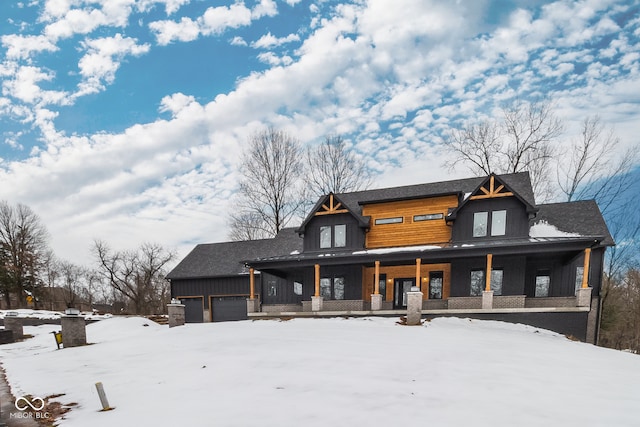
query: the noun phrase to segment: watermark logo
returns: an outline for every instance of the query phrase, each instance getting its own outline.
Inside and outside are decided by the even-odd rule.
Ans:
[[[44,408],[45,404],[44,400],[39,397],[34,397],[30,400],[26,397],[23,396],[16,399],[15,404],[16,409],[23,411],[27,410],[29,407],[36,411],[40,411]]]
[[[45,407],[45,400],[39,397],[23,396],[17,398],[14,404],[15,408],[20,412],[10,412],[10,418],[21,419],[29,418],[30,419],[47,419],[52,416],[47,412],[41,412]]]

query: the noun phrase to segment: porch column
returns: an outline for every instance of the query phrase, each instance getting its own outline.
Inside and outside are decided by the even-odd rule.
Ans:
[[[586,248],[584,252],[584,264],[583,269],[582,288],[588,288],[589,269],[590,267],[590,258],[591,250],[590,248]]]
[[[581,288],[577,290],[576,295],[576,305],[579,307],[591,307],[591,296],[592,290],[589,286],[588,280],[589,276],[590,259],[591,249],[587,247],[584,252],[583,276],[582,281]]]
[[[255,299],[255,279],[254,268],[252,267],[250,268],[249,269],[250,289],[250,299]]]
[[[314,280],[315,286],[315,295],[311,297],[312,302],[311,306],[313,311],[322,311],[323,299],[320,295],[320,264],[315,264],[314,268],[315,274]]]
[[[382,301],[383,297],[380,293],[379,283],[380,277],[380,271],[379,273],[380,265],[380,261],[375,261],[374,278],[374,293],[371,297],[371,311],[377,311],[382,309]]]
[[[259,302],[256,298],[255,293],[255,271],[253,267],[249,267],[250,294],[249,299],[247,299],[247,313],[252,313],[259,312],[260,310]]]
[[[485,278],[486,276],[485,289],[482,295],[482,309],[492,309],[493,305],[493,292],[491,289],[491,281],[492,259],[492,254],[487,254],[486,269],[486,273]]]
[[[416,276],[415,281],[416,285],[415,286],[421,289],[421,258],[416,258]]]

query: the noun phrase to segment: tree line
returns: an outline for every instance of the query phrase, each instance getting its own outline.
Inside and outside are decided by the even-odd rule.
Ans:
[[[69,307],[88,309],[98,306],[122,313],[148,314],[163,313],[169,297],[169,286],[165,276],[165,268],[174,257],[173,253],[166,250],[158,244],[144,243],[134,250],[124,251],[114,251],[101,241],[94,241],[93,253],[96,264],[93,268],[79,265],[57,258],[49,246],[49,235],[39,216],[24,204],[12,205],[5,201],[0,201],[0,291],[3,306],[8,309],[32,307],[36,309],[60,310]]]

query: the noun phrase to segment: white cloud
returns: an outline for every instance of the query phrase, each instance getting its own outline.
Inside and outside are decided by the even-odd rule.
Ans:
[[[236,46],[248,46],[248,44],[243,38],[239,36],[236,36],[231,39],[230,44]]]
[[[200,28],[197,22],[183,16],[179,22],[169,21],[168,20],[151,22],[148,27],[156,34],[156,37],[159,45],[166,45],[174,41],[179,41],[186,42],[196,40],[200,34]]]
[[[82,46],[88,51],[80,60],[78,64],[82,81],[79,85],[79,91],[75,95],[76,97],[103,90],[105,84],[111,84],[115,78],[115,74],[118,69],[123,58],[128,55],[138,56],[148,52],[150,47],[148,44],[138,45],[136,39],[124,37],[120,34],[116,34],[115,36],[83,41]]]
[[[296,34],[290,34],[284,37],[278,38],[274,36],[270,32],[261,37],[255,42],[251,43],[251,47],[259,49],[266,49],[284,44],[293,42],[300,41],[300,37]]]
[[[98,3],[102,8],[94,8],[89,6],[84,8],[71,8],[75,3],[63,2],[55,1],[47,4],[47,8],[42,18],[45,22],[52,22],[44,28],[44,35],[54,42],[60,39],[69,38],[76,34],[87,34],[102,26],[123,27],[127,26],[129,17],[131,13],[134,0],[102,0],[95,2],[89,2],[90,5]]]
[[[13,34],[2,36],[1,40],[3,46],[7,48],[6,57],[8,59],[26,59],[30,57],[33,52],[49,51],[50,52],[57,51],[58,47],[53,44],[50,40],[43,36],[25,36]]]

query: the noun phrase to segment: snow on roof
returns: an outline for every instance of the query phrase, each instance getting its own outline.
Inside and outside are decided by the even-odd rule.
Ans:
[[[421,251],[438,249],[442,249],[442,246],[428,245],[423,245],[421,246],[413,246],[397,247],[387,248],[373,249],[358,251],[353,252],[353,255],[380,254],[393,253],[397,252],[414,251]]]
[[[577,233],[571,233],[562,231],[553,225],[544,220],[537,223],[530,227],[529,236],[534,238],[539,237],[581,237],[581,235]]]

